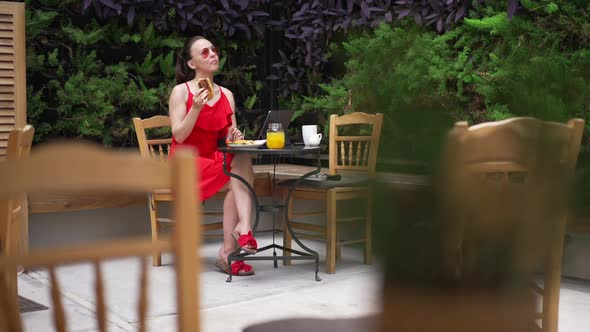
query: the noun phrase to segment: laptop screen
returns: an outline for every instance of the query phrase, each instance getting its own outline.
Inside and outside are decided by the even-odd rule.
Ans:
[[[263,125],[257,138],[261,140],[266,139],[266,134],[268,127],[269,123],[281,123],[284,131],[287,135],[287,130],[289,127],[293,113],[293,111],[289,110],[269,110],[266,117]],[[289,144],[288,136],[285,135],[286,144]]]

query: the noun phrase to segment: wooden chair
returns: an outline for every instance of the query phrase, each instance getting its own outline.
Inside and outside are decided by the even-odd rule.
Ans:
[[[133,121],[137,137],[141,155],[145,158],[153,158],[165,161],[172,142],[172,138],[154,139],[148,139],[146,129],[157,129],[166,131],[170,129],[170,120],[168,116],[157,115],[146,119],[134,118]],[[156,242],[160,237],[160,228],[161,224],[170,224],[174,221],[170,218],[161,217],[159,206],[160,202],[173,202],[173,196],[171,190],[167,188],[159,188],[148,194],[152,239]],[[216,222],[202,225],[202,231],[206,231],[223,229],[223,222]],[[153,258],[153,266],[161,266],[161,254],[156,254]],[[222,211],[212,211],[208,212],[204,212],[203,215],[210,216],[222,217]],[[224,197],[218,193],[214,198],[220,198]]]
[[[533,287],[543,298],[542,312],[538,314],[544,332],[557,332],[558,310],[563,244],[568,210],[567,199],[579,152],[584,125],[584,120],[572,119],[566,124],[547,122],[532,118],[515,118],[502,121],[485,123],[469,127],[466,122],[458,122],[450,133],[444,163],[444,183],[441,187],[448,227],[444,252],[447,261],[444,265],[448,273],[464,280],[510,280],[520,276],[531,276],[539,263],[544,265],[544,287]],[[492,255],[495,268],[490,268],[486,271],[494,245],[500,248],[510,248],[510,256]]]
[[[10,199],[0,199],[0,255],[13,255],[21,253],[26,253],[28,250],[28,207],[26,194],[15,195]],[[27,125],[21,129],[14,129],[10,132],[7,147],[6,160],[16,160],[29,157],[34,133],[34,129],[31,125]],[[6,277],[6,282],[7,288],[11,295],[16,296],[17,292],[17,277],[16,273]]]
[[[6,223],[0,224],[0,252],[4,255],[12,255],[20,252],[22,250],[26,252],[28,228],[25,221],[28,216],[26,195],[22,195],[14,200],[3,200],[0,204],[0,210],[3,216],[8,216],[0,220]],[[30,125],[26,125],[23,129],[14,129],[10,132],[8,140],[7,149],[6,160],[17,160],[28,157],[31,149],[34,132],[34,128]]]
[[[198,224],[200,217],[199,193],[195,189],[194,154],[190,151],[179,151],[170,163],[144,159],[139,156],[125,153],[107,151],[100,147],[87,144],[62,143],[44,146],[34,150],[30,158],[0,163],[0,197],[12,197],[30,192],[98,192],[102,193],[117,192],[150,192],[156,188],[172,188],[175,194],[174,211],[176,225],[173,236],[174,241],[152,241],[148,238],[119,240],[88,245],[37,250],[26,256],[1,256],[0,261],[0,331],[22,332],[22,324],[18,311],[18,301],[15,295],[7,296],[6,283],[7,276],[13,275],[17,265],[48,267],[49,273],[54,324],[57,331],[65,331],[67,323],[58,282],[55,271],[57,266],[89,261],[94,265],[96,280],[94,285],[96,298],[96,317],[100,331],[106,331],[106,314],[104,285],[100,261],[137,256],[141,263],[141,274],[138,280],[140,287],[138,303],[139,331],[145,331],[148,302],[147,290],[149,265],[146,257],[157,252],[170,251],[175,255],[176,290],[178,317],[178,331],[199,331],[198,281],[199,269],[197,252],[200,238]]]
[[[289,220],[294,231],[303,230],[305,234],[297,233],[299,238],[326,239],[326,273],[335,273],[335,262],[340,253],[340,246],[352,244],[364,243],[364,264],[371,264],[371,200],[367,184],[367,180],[375,176],[377,155],[383,118],[382,114],[369,114],[356,112],[342,116],[332,115],[330,119],[329,164],[329,175],[342,174],[342,181],[303,181],[293,193],[289,202]],[[360,199],[367,200],[368,208],[365,216],[345,217],[338,217],[337,202]],[[339,241],[338,230],[338,223],[356,223],[365,221],[365,233],[363,238],[351,240]],[[293,212],[293,199],[321,200],[326,202],[326,211]],[[326,226],[315,225],[292,219],[298,217],[308,217],[326,215]],[[346,132],[357,129],[353,127],[358,126],[371,126],[370,134],[353,135],[359,131]],[[285,229],[283,239],[285,247],[290,248],[292,239],[289,233]],[[290,258],[284,260],[284,265],[291,265]],[[285,256],[290,255],[285,251]]]

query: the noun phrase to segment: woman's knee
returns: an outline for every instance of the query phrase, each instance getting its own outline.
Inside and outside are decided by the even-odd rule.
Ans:
[[[252,159],[250,155],[244,154],[238,154],[236,155],[235,155],[232,161],[232,168],[251,168],[252,166]]]

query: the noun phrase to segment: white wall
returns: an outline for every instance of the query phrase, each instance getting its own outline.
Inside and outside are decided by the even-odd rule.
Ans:
[[[38,248],[68,244],[83,243],[99,240],[106,240],[133,236],[150,235],[150,222],[147,201],[145,206],[133,206],[121,208],[113,208],[71,212],[29,214],[29,239],[31,248]],[[258,230],[272,230],[272,214],[261,212]],[[206,203],[205,207],[212,211],[222,211],[222,201],[212,201]],[[169,205],[161,204],[161,216],[167,217],[170,210]],[[205,223],[221,221],[221,217],[207,217]],[[278,212],[276,226],[280,228],[282,221],[282,214]],[[267,202],[266,198],[261,202]],[[163,226],[163,230],[168,228]]]
[[[66,244],[85,243],[98,240],[105,240],[133,236],[146,235],[150,234],[148,205],[120,208],[102,209],[63,213],[33,214],[29,216],[29,236],[31,248],[39,248]],[[573,235],[566,241],[563,264],[563,276],[590,279],[590,235]],[[304,201],[306,202],[296,202],[295,209],[299,211],[305,210],[309,211],[323,208],[321,202]],[[262,212],[259,231],[272,230],[272,214]],[[207,202],[206,209],[221,209],[222,201]],[[323,217],[312,217],[305,221],[319,224],[324,222]],[[279,212],[277,216],[277,227],[281,229],[282,221],[282,216]],[[342,236],[347,237],[346,233],[355,233],[354,229],[344,230]],[[349,213],[356,212],[354,206],[349,206]],[[205,222],[217,221],[216,218],[209,218]],[[282,237],[279,233],[277,242],[282,243]],[[163,213],[167,212],[167,208],[163,207]],[[262,202],[268,202],[267,198]]]

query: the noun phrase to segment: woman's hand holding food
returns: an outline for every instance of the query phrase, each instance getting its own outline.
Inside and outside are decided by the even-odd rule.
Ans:
[[[192,109],[195,109],[196,111],[200,111],[206,103],[208,100],[208,94],[207,90],[203,88],[199,88],[193,98],[193,102]]]

